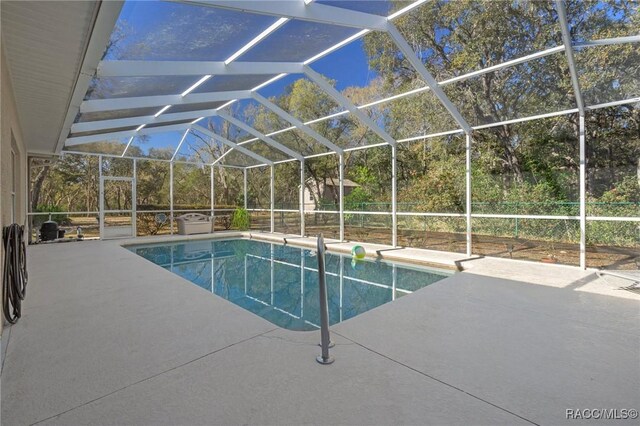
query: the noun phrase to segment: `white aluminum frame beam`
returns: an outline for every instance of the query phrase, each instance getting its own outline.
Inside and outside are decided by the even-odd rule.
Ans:
[[[263,134],[240,120],[225,113],[219,111],[217,114],[219,117],[229,122],[239,128],[245,131],[261,140],[271,146],[283,152],[293,158],[297,159],[299,161],[303,161],[303,156],[299,153],[291,149],[269,137]]]
[[[173,230],[174,228],[174,162],[170,160],[169,165],[170,169],[169,186],[170,208],[170,232],[172,236],[174,232]],[[173,253],[173,249],[171,252]]]
[[[197,130],[213,139],[218,141],[256,160],[268,165],[273,165],[273,162],[241,146],[239,146],[235,143],[201,126],[197,125],[190,125],[195,130]]]
[[[186,138],[190,131],[190,128],[184,132],[184,133],[172,156],[171,161],[172,163],[180,150]]]
[[[439,82],[440,87],[446,85],[461,81],[505,68],[564,51],[564,45],[560,45],[555,47],[538,52],[533,54],[518,58],[459,76]],[[429,90],[428,86],[415,89],[385,98],[357,106],[358,109],[365,109],[370,107],[406,97]],[[324,121],[329,119],[338,117],[349,113],[348,109],[322,117],[305,122],[306,125]],[[293,127],[277,131],[270,134],[276,134],[295,129],[295,125]],[[254,141],[249,140],[241,143]]]
[[[472,131],[470,126],[444,92],[436,80],[426,68],[415,52],[397,29],[393,23],[387,22],[387,32],[406,59],[407,59],[429,87],[434,94],[448,111],[461,128],[468,134]]]
[[[289,21],[289,18],[280,18],[243,46],[226,59],[224,63],[228,65],[244,54],[258,44],[263,40],[276,31],[283,25]]]
[[[608,102],[600,104],[591,105],[585,106],[585,110],[595,110],[615,106],[627,105],[636,103],[640,103],[640,96],[636,96],[638,97],[629,98],[621,100]]]
[[[580,252],[579,259],[581,268],[586,269],[586,160],[585,156],[586,152],[585,137],[585,108],[580,86],[579,79],[573,54],[573,48],[565,9],[563,0],[556,0],[556,8],[558,15],[563,41],[566,47],[565,51],[568,63],[572,84],[574,90],[576,102],[579,112],[579,192],[580,196],[579,201],[580,229]]]
[[[581,92],[578,75],[574,58],[570,32],[568,26],[566,12],[563,0],[556,0],[556,9],[558,14],[562,37],[565,48],[565,52],[568,63],[571,79],[571,80],[575,95],[577,107],[581,115],[584,115],[585,111],[583,98]]]
[[[86,49],[75,85],[67,107],[67,113],[60,131],[55,149],[55,154],[60,153],[68,136],[71,126],[76,117],[87,90],[106,48],[124,3],[122,0],[100,2],[99,8]]]
[[[97,157],[99,156],[113,158],[119,158],[144,160],[148,160],[158,162],[167,163],[171,163],[170,159],[159,158],[155,158],[151,159],[144,157],[137,157],[119,154],[101,154],[90,152],[82,151],[66,150],[60,155],[63,156],[69,154],[85,156]],[[207,163],[191,161],[174,160],[173,163],[186,164],[197,166],[207,166],[210,164]],[[246,168],[242,166],[221,165],[221,167],[233,168],[240,169]],[[86,212],[77,212],[80,213],[87,213]],[[286,160],[289,161],[296,161],[294,160]],[[67,213],[72,213],[70,212],[64,212]]]
[[[140,130],[134,130],[113,132],[103,133],[92,135],[72,137],[66,139],[65,146],[73,146],[87,143],[98,142],[108,140],[146,135],[187,129],[192,125],[189,123],[178,124],[151,128],[144,128]]]
[[[259,34],[227,58],[223,63],[225,65],[224,70],[234,69],[238,67],[230,68],[226,67],[263,40],[276,31],[283,25],[290,20],[287,18],[280,18],[265,29]],[[214,74],[206,74],[180,94],[184,96],[194,91],[198,87],[211,78]],[[282,76],[286,75],[286,73],[280,73],[275,77],[268,80],[264,85],[266,85]],[[155,114],[156,117],[166,111],[172,105],[168,105],[162,110]],[[237,101],[235,100],[231,100],[217,109],[221,109]],[[264,67],[264,65],[255,65],[251,68]],[[201,118],[193,122],[194,124],[198,122]],[[255,88],[251,90],[257,90]]]
[[[549,113],[515,119],[492,123],[487,125],[473,126],[472,129],[476,130],[530,121],[547,118],[578,113],[577,107],[572,109],[557,111]],[[405,139],[397,140],[399,144],[456,134],[465,132],[461,129],[456,129],[450,131],[428,134]],[[618,101],[614,101],[585,107],[586,110],[595,110],[608,107],[632,104],[640,102],[640,97],[635,97]],[[386,143],[369,145],[344,149],[344,152],[349,152],[383,146],[386,146]],[[307,155],[303,158],[307,159],[335,154],[332,152],[326,152],[326,153]],[[275,161],[274,164],[296,161],[292,159]],[[259,165],[249,166],[246,168],[265,167],[264,163]],[[406,215],[407,213],[398,212],[398,215]],[[245,141],[238,144],[242,145],[250,141]],[[459,216],[464,218],[464,213]],[[596,220],[591,218],[588,220]]]
[[[251,97],[251,91],[246,90],[240,91],[231,91],[189,94],[185,96],[177,95],[146,96],[91,100],[85,101],[80,105],[80,113],[97,112],[125,109],[153,107],[163,107],[167,105],[181,105],[233,100],[238,99],[245,99]]]
[[[243,206],[246,210],[248,206],[248,201],[247,182],[247,168],[244,168],[243,171]]]
[[[71,126],[71,132],[74,133],[139,125],[174,121],[215,115],[217,109],[192,111],[154,116],[133,117],[118,119],[76,123]],[[565,51],[565,45],[561,45],[541,51],[456,77],[440,82],[438,85],[442,86],[477,76],[560,52]],[[636,42],[640,42],[640,36],[623,37],[597,40],[574,44],[574,47],[585,47]],[[428,86],[369,103],[356,107],[361,109],[429,90]],[[346,114],[350,111],[347,110],[311,121],[316,122]],[[585,109],[591,109],[587,105]]]
[[[398,245],[398,238],[397,207],[397,146],[392,146],[391,151],[391,161],[392,169],[391,174],[392,204],[392,209],[391,213],[392,219],[392,247],[396,248]]]
[[[454,83],[501,69],[564,51],[564,45],[560,45],[555,47],[489,67],[449,79],[443,81],[438,84],[441,86]],[[358,106],[357,109],[365,109],[377,105],[423,92],[431,89],[427,86],[421,88],[415,89],[375,101]],[[327,116],[305,122],[304,124],[308,125],[344,115],[349,113],[348,109],[340,112],[331,114]],[[268,134],[267,136],[286,132],[295,129],[295,126],[277,131]],[[396,140],[396,142],[405,142],[409,140],[414,140],[422,138],[420,136],[415,138]],[[238,143],[241,145],[255,141],[257,139],[251,139]],[[464,132],[464,130],[454,130],[453,133]],[[444,135],[452,133],[450,132],[444,132],[440,134],[435,135]]]
[[[211,164],[211,165],[215,165],[221,162],[224,158],[234,150],[230,149],[225,152],[212,163]],[[287,159],[287,161],[294,161],[291,159]],[[262,166],[266,165],[264,164],[260,165]],[[246,168],[250,167],[251,166],[247,166]]]
[[[270,231],[272,234],[275,230],[275,219],[274,215],[275,203],[275,167],[273,163],[270,166]],[[271,278],[272,292],[271,296],[273,305],[273,287],[274,269],[272,266],[271,271]],[[274,248],[271,244],[271,255],[273,261]]]
[[[439,82],[439,85],[442,86],[462,81],[506,68],[521,64],[565,51],[565,45],[559,45],[552,48],[547,49],[497,64],[461,75]]]
[[[344,218],[345,220],[344,199],[344,182],[345,164],[344,153],[339,154],[339,238],[340,242],[345,242],[345,225]]]
[[[586,269],[586,187],[586,132],[585,115],[581,114],[579,117],[579,197],[580,237],[580,250],[579,259],[581,269]]]
[[[347,98],[337,90],[320,74],[307,65],[304,65],[304,73],[324,91],[343,107],[356,117],[371,130],[391,146],[396,146],[396,141],[366,114],[359,109]]]
[[[256,92],[252,92],[251,95],[255,100],[282,118],[290,123],[298,129],[317,141],[334,152],[340,154],[344,153],[342,149],[294,117],[275,104]]]
[[[326,24],[373,30],[386,31],[387,17],[380,16],[332,6],[316,3],[307,3],[303,1],[260,1],[208,0],[182,0],[179,2],[197,5],[227,9],[251,13],[283,17]]]
[[[129,138],[129,140],[126,145],[121,155],[119,156],[122,158],[124,158],[126,153],[133,141],[135,137],[134,138],[133,136]]]
[[[305,203],[304,196],[306,192],[305,179],[305,162],[304,157],[300,162],[300,181],[299,200],[300,222],[300,236],[303,237],[305,236]]]
[[[442,86],[450,84],[519,64],[561,52],[565,50],[565,45],[560,45],[548,49],[475,71],[440,82],[439,85]],[[475,130],[537,119],[569,114],[578,112],[578,108],[561,111],[557,111],[533,116],[474,126],[471,128]],[[640,42],[640,36],[631,36],[612,39],[604,39],[575,44],[574,47],[585,46],[608,45],[635,42]],[[364,109],[369,107],[409,96],[429,90],[428,86],[416,89],[358,106],[357,109]],[[595,105],[586,105],[584,110],[592,110],[612,106],[636,103],[640,101],[640,97],[632,98]],[[434,134],[399,140],[397,142],[404,142],[421,139],[427,137],[441,136],[453,133],[464,132],[464,129]],[[310,124],[341,116],[346,114],[350,111],[346,110],[316,119],[308,121],[304,124]],[[295,129],[294,125],[293,127],[277,131],[270,134],[283,133]],[[243,144],[252,142],[254,140],[249,140],[239,143]]]
[[[590,40],[582,42],[574,43],[572,47],[576,48],[602,46],[622,44],[631,43],[635,43],[640,42],[640,35],[635,35],[633,36],[628,36],[609,38],[604,39]]]
[[[214,115],[212,110],[202,110],[189,112],[170,114],[158,117],[153,116],[133,117],[111,120],[103,120],[72,124],[71,129],[72,133],[113,128],[165,122]],[[84,70],[90,54],[96,58],[94,38],[98,41],[99,36],[102,32],[107,39],[113,25],[106,25],[104,16],[108,18],[109,12],[114,24],[122,5],[121,1],[107,2],[111,8],[110,13],[103,5],[96,22],[83,64]],[[168,61],[103,61],[98,64],[98,75],[121,72],[128,74],[131,70],[121,70],[126,63],[135,67],[139,66],[146,70],[134,70],[142,74],[151,73],[165,74],[163,70],[150,69],[166,66]],[[441,82],[440,86],[452,83],[545,56],[565,50],[565,44],[552,48],[453,78]],[[169,68],[179,63],[181,67],[212,66],[222,70],[222,64],[227,64],[223,71],[217,72],[232,74],[255,73],[255,70],[248,71],[250,62],[232,62],[226,61],[198,61],[168,64]],[[308,60],[301,63],[257,63],[261,66],[272,67],[275,72],[282,66],[290,66],[297,69],[302,65],[307,64],[362,36],[371,30],[364,30],[348,38]],[[579,48],[640,42],[640,35],[618,37],[587,41],[571,44],[575,48]],[[83,78],[88,86],[92,73],[81,73],[76,84],[73,99],[82,99],[83,93],[77,93]],[[414,90],[369,104],[358,106],[359,110],[373,105],[429,89],[425,88]],[[75,114],[68,114],[65,124],[65,128],[57,146],[58,152],[62,147],[62,143],[68,133],[68,127]],[[388,17],[388,21],[403,13],[405,9],[414,8],[424,2],[416,2],[406,8]],[[313,121],[319,121],[348,113],[348,110]],[[286,74],[281,72],[276,79]],[[595,107],[585,106],[587,110]],[[287,18],[282,22],[278,27],[285,23]],[[199,68],[195,74],[202,72]],[[180,74],[186,71],[177,70]],[[271,79],[266,84],[276,80]]]
[[[71,127],[71,133],[75,133],[100,130],[120,128],[124,127],[135,126],[169,122],[185,120],[191,120],[196,118],[213,116],[218,113],[218,109],[208,109],[204,110],[199,110],[167,114],[163,114],[156,117],[155,115],[121,118],[117,119],[103,120],[74,123]]]
[[[472,254],[472,180],[472,164],[471,160],[472,154],[472,140],[471,135],[467,132],[465,143],[465,207],[466,235],[466,254],[469,258]]]
[[[210,207],[211,211],[212,231],[215,232],[215,165],[210,165]],[[212,281],[212,289],[214,286],[216,282]],[[215,256],[211,256],[212,261]],[[212,270],[212,274],[214,273]]]
[[[303,64],[296,62],[234,62],[227,64],[223,61],[154,61],[132,60],[114,60],[110,61],[102,61],[98,66],[97,77],[111,77],[160,76],[197,76],[206,74],[213,75],[268,75],[284,73],[296,74],[302,72]]]

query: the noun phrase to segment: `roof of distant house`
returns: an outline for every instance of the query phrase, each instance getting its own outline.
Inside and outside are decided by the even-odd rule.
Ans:
[[[325,184],[329,186],[339,186],[339,179],[335,178],[325,178]],[[345,178],[343,182],[344,187],[359,187],[360,185],[350,180]]]
[[[339,186],[339,179],[337,178],[325,178],[324,181],[327,186]],[[345,178],[344,181],[344,187],[360,187],[360,185],[350,180]],[[312,181],[313,181],[313,178],[309,178],[308,177],[307,182]]]

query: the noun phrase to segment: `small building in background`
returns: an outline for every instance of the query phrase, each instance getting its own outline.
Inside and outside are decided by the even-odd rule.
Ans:
[[[339,204],[340,184],[338,178],[325,178],[317,183],[313,178],[309,178],[306,182],[303,195],[304,209],[307,211],[322,210],[322,204],[333,204],[337,206]],[[344,197],[348,196],[355,188],[361,186],[356,183],[348,179],[344,179],[343,183],[344,187]]]

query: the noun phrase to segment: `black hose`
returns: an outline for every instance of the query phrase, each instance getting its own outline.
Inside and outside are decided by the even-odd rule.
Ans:
[[[15,324],[21,316],[21,304],[24,299],[26,292],[26,287],[28,278],[26,260],[26,246],[24,240],[24,227],[17,224],[13,224],[3,228],[2,238],[5,255],[4,259],[3,280],[3,312],[4,316],[9,323]]]

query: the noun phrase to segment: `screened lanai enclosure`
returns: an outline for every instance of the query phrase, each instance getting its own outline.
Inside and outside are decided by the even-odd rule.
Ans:
[[[42,221],[52,218],[73,234],[79,226],[85,235],[105,238],[176,233],[176,217],[190,211],[213,216],[215,230],[233,229],[232,214],[241,207],[250,212],[250,229],[306,236],[323,233],[325,238],[593,267],[638,268],[640,252],[640,19],[637,2],[629,1],[237,1],[191,0],[172,2],[107,2],[99,9],[98,27],[88,46],[88,55],[98,56],[99,66],[82,69],[60,141],[58,160],[33,157],[30,162],[31,207],[30,220],[33,236]],[[106,50],[96,40],[101,34],[108,42]]]

